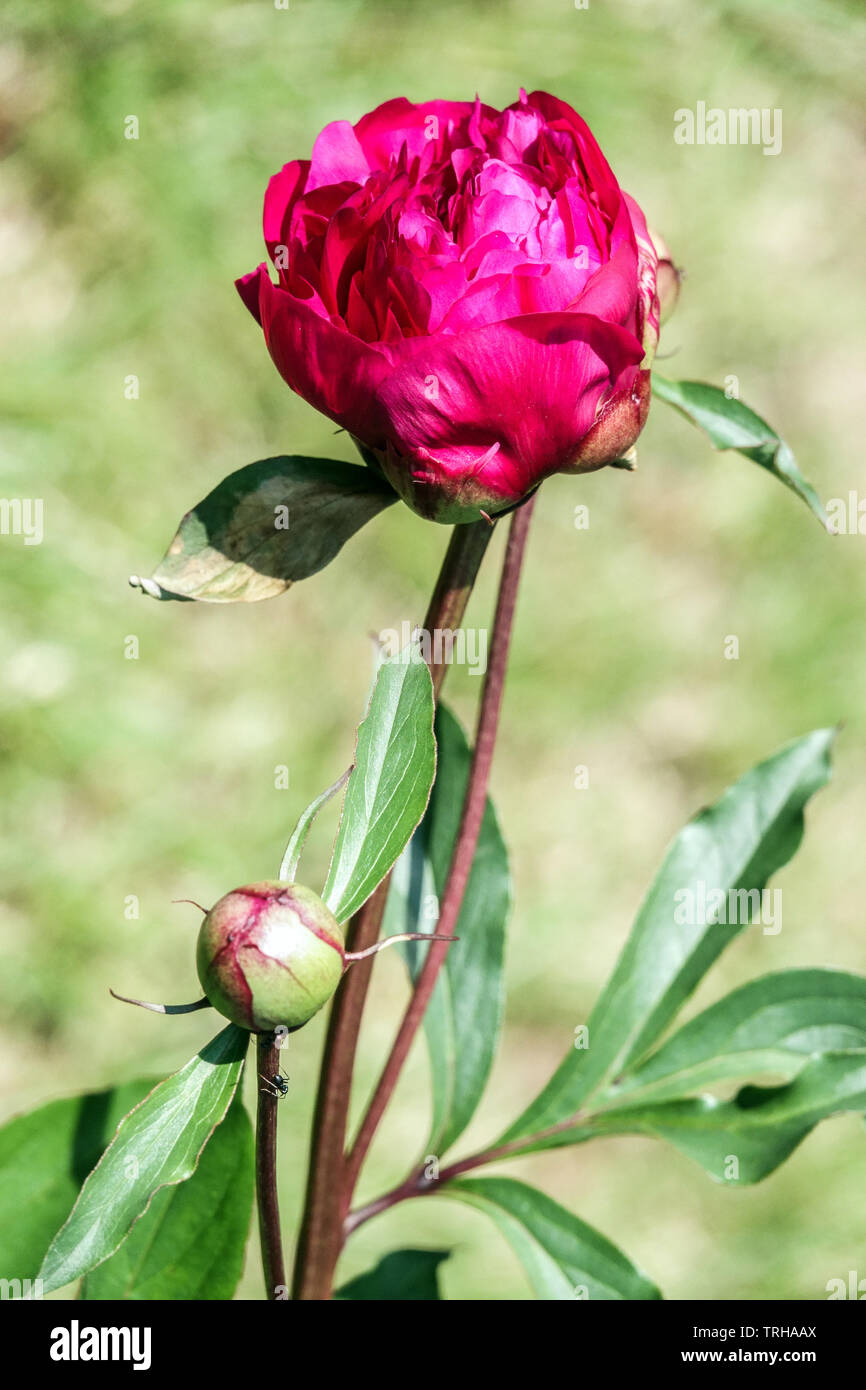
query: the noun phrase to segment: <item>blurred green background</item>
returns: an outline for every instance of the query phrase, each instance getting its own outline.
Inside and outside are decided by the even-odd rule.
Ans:
[[[5,5],[0,132],[6,158],[0,214],[0,273],[4,277],[2,495],[44,498],[44,544],[1,537],[0,704],[2,715],[2,1111],[8,1115],[46,1098],[180,1065],[213,1031],[206,1019],[138,1015],[109,1000],[108,986],[157,1000],[194,998],[195,910],[171,899],[211,901],[236,883],[273,875],[296,813],[347,764],[373,666],[370,633],[420,619],[448,534],[395,506],[351,543],[330,569],[278,600],[244,608],[152,603],[126,586],[129,572],[149,573],[185,510],[240,464],[283,451],[353,457],[350,443],[283,386],[231,281],[261,260],[260,207],[266,179],[333,118],[353,119],[391,95],[512,102],[520,86],[548,88],[577,106],[687,273],[679,310],[662,335],[666,375],[739,380],[742,397],[783,431],[825,499],[862,487],[864,274],[863,16],[853,4],[738,0],[617,0],[413,4],[194,0]],[[827,537],[795,497],[737,455],[715,455],[688,423],[657,404],[640,443],[640,471],[550,480],[540,498],[521,599],[493,792],[512,852],[517,892],[509,945],[507,1030],[490,1089],[466,1142],[492,1139],[543,1083],[587,1015],[672,833],[750,764],[809,727],[845,720],[834,781],[810,808],[804,848],[781,876],[785,926],[777,937],[748,931],[713,971],[687,1012],[763,971],[813,963],[866,971],[864,816],[864,537]],[[826,1123],[762,1186],[723,1192],[684,1157],[646,1139],[609,1140],[524,1160],[501,1170],[536,1182],[624,1247],[674,1299],[824,1298],[827,1279],[866,1272],[863,1125],[850,1115]],[[362,1229],[340,1266],[349,1278],[396,1244],[454,1246],[442,1278],[449,1298],[525,1299],[528,1288],[513,1256],[483,1217],[446,1202],[408,1204]],[[318,1019],[291,1044],[291,1098],[281,1110],[281,1194],[287,1233],[296,1229],[322,1026]],[[783,108],[783,151],[675,145],[672,112],[697,104]],[[368,1197],[400,1177],[426,1135],[426,1059],[417,1047],[362,1187]],[[379,1070],[406,993],[396,952],[379,963],[361,1046],[359,1101]],[[505,528],[495,537],[467,622],[487,625]],[[479,681],[455,668],[447,698],[470,725]],[[314,832],[303,877],[322,883],[334,819]],[[252,1241],[240,1297],[259,1296],[259,1255]],[[589,530],[574,529],[575,505],[590,507]],[[140,118],[140,140],[123,139],[128,114]],[[724,659],[726,636],[739,637],[739,661]],[[577,764],[589,767],[589,789],[573,788]],[[140,378],[139,400],[123,395],[128,374]],[[274,788],[279,764],[290,768],[289,790]]]

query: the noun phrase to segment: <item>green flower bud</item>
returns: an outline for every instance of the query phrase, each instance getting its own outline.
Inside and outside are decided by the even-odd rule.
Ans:
[[[343,933],[332,913],[313,891],[300,885],[279,881],[266,881],[233,890],[220,899],[204,917],[197,941],[197,973],[209,1002],[236,1025],[257,1032],[268,1032],[284,1026],[292,1030],[304,1025],[333,996],[346,965]]]

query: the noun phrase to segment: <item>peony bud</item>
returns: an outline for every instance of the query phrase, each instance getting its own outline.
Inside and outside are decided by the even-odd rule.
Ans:
[[[300,885],[277,881],[266,881],[233,890],[221,898],[206,915],[200,930],[197,949],[197,973],[210,1004],[237,1025],[255,1032],[269,1032],[281,1026],[294,1030],[306,1023],[333,996],[346,965],[343,934],[333,914],[313,891]]]
[[[657,288],[660,310],[660,322],[666,322],[676,307],[679,296],[682,272],[675,264],[665,240],[652,229],[650,233],[658,257],[657,276]]]
[[[411,940],[457,942],[457,937],[432,933],[403,933],[390,936],[358,952],[345,951],[342,928],[320,897],[310,889],[286,880],[258,882],[226,893],[204,916],[197,943],[197,972],[206,996],[189,1004],[173,1005],[141,1000],[109,991],[115,999],[161,1014],[183,1014],[212,1006],[239,1027],[258,1033],[273,1032],[282,1027],[295,1031],[311,1019],[332,997],[346,968],[396,943]]]

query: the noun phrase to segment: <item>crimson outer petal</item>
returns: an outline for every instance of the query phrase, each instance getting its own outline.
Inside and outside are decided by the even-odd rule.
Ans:
[[[237,284],[242,297],[261,324],[269,351],[281,375],[298,394],[376,452],[393,487],[419,514],[449,523],[476,519],[480,509],[495,512],[515,503],[552,472],[593,470],[616,458],[634,442],[646,416],[645,399],[638,391],[638,365],[645,354],[633,332],[589,314],[572,312],[523,316],[455,334],[403,340],[387,353],[338,328],[271,281],[264,264]],[[620,402],[624,409],[614,416],[612,407]]]
[[[239,293],[262,327],[269,352],[280,374],[301,398],[364,441],[370,433],[371,406],[375,392],[389,370],[388,357],[378,348],[366,343],[322,317],[303,302],[271,282],[266,265],[262,263],[255,271],[237,282]]]
[[[644,350],[632,332],[589,315],[568,312],[525,316],[447,336],[408,341],[376,392],[372,425],[375,437],[363,440],[377,450],[392,486],[420,513],[446,522],[476,519],[480,508],[494,512],[517,502],[549,474],[580,465],[581,443],[590,434],[607,399],[631,396]],[[595,457],[583,466],[594,469],[618,455],[615,449],[608,458]]]
[[[658,342],[660,321],[660,305],[657,281],[659,258],[658,253],[648,229],[644,215],[636,201],[628,193],[623,193],[624,204],[628,209],[638,253],[638,300],[639,312],[638,333],[643,343],[646,355],[644,365],[649,369]]]

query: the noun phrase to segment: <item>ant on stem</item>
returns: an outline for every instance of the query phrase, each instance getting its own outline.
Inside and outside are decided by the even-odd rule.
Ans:
[[[281,1067],[279,1072],[271,1076],[260,1074],[261,1078],[266,1084],[269,1093],[275,1095],[278,1099],[282,1099],[286,1097],[288,1093],[288,1082],[290,1079]],[[265,1088],[259,1088],[263,1092]]]

